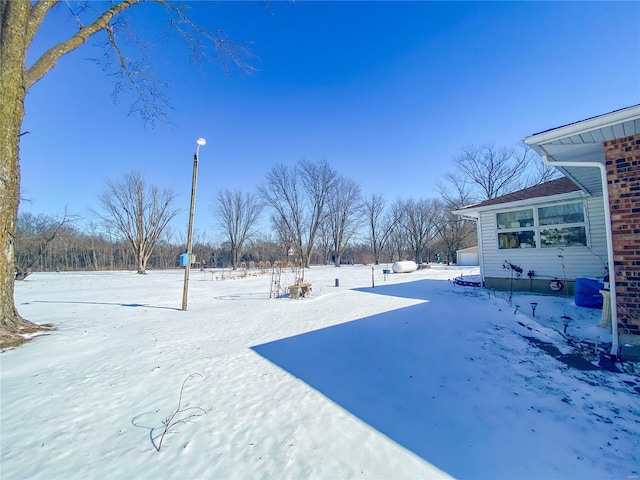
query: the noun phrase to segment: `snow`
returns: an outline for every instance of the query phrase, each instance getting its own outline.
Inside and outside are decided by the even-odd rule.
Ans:
[[[372,266],[314,267],[305,271],[305,281],[313,284],[313,296],[297,300],[269,299],[270,275],[257,275],[221,280],[219,273],[191,271],[188,312],[181,311],[183,271],[151,271],[145,276],[122,272],[36,273],[16,284],[15,301],[21,315],[36,322],[56,324],[57,330],[1,355],[1,477],[57,479],[112,478],[485,478],[637,478],[640,472],[640,379],[637,374],[570,368],[523,337],[553,342],[562,352],[570,352],[561,316],[571,317],[566,334],[571,338],[610,343],[610,333],[599,326],[601,311],[576,307],[570,298],[515,293],[509,306],[508,293],[455,285],[450,280],[479,273],[473,267],[436,266],[411,273],[382,275],[387,266],[376,266],[372,288]],[[181,405],[207,411],[178,424],[166,435],[158,452],[150,440],[178,406],[184,380]],[[529,303],[538,302],[534,318]],[[178,419],[201,410],[178,413]]]

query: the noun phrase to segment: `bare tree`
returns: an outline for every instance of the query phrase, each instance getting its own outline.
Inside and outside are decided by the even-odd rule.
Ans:
[[[404,228],[395,228],[391,233],[384,249],[388,252],[390,262],[402,260],[408,258],[408,255],[411,249],[407,232]]]
[[[116,83],[115,96],[127,85],[135,97],[131,109],[145,121],[164,117],[164,99],[162,85],[149,75],[150,69],[141,62],[134,62],[116,41],[117,33],[128,31],[127,23],[121,21],[124,14],[143,0],[113,1],[94,9],[80,8],[74,11],[71,3],[56,0],[4,1],[0,3],[0,117],[0,342],[4,345],[21,343],[24,339],[21,333],[38,329],[38,325],[21,318],[14,305],[14,287],[15,269],[14,248],[20,192],[19,146],[24,115],[24,102],[29,89],[55,67],[60,58],[81,46],[89,39],[101,33],[112,53],[105,58],[108,71],[121,80]],[[152,2],[164,9],[168,17],[166,38],[172,38],[177,31],[185,40],[196,63],[206,55],[203,40],[215,47],[215,57],[225,65],[235,65],[246,71],[250,70],[243,59],[246,55],[243,46],[229,40],[223,32],[211,33],[197,26],[185,15],[184,10],[165,0]],[[75,19],[78,29],[66,39],[50,47],[31,64],[27,66],[27,59],[33,39],[41,27],[46,16],[57,5],[68,8]]]
[[[306,267],[310,267],[311,257],[318,228],[324,217],[327,213],[327,205],[330,193],[335,187],[337,179],[337,174],[325,160],[317,162],[307,161],[306,160],[299,163],[299,169],[303,187],[306,194],[308,207],[307,212],[307,232],[308,232],[305,244],[305,249],[303,253],[303,260]]]
[[[326,219],[329,229],[333,253],[334,266],[340,267],[341,262],[341,258],[349,242],[360,226],[362,217],[362,202],[360,188],[358,184],[352,180],[344,177],[338,177],[335,182],[333,187],[330,191],[328,202],[328,209]]]
[[[521,161],[525,162],[530,166],[522,180],[521,188],[524,188],[541,184],[561,177],[562,175],[560,171],[555,167],[545,164],[542,160],[539,154],[523,141],[516,150],[517,158]]]
[[[438,202],[437,211],[435,222],[436,228],[446,250],[446,261],[451,262],[456,261],[457,250],[475,244],[476,225],[475,221],[467,219],[461,216],[452,213],[453,211],[471,203],[471,193],[467,184],[454,174],[447,174],[445,178],[447,183],[440,182],[437,188],[441,196],[442,200]]]
[[[523,142],[519,146],[512,148],[496,148],[494,144],[485,144],[479,147],[475,146],[468,147],[460,154],[453,157],[455,171],[446,174],[444,181],[439,184],[438,189],[448,203],[452,203],[451,195],[457,199],[462,199],[468,204],[498,197],[525,188],[543,183],[562,176],[557,169],[544,164],[537,153]],[[459,208],[464,205],[458,205],[453,208]]]
[[[415,261],[420,264],[423,260],[423,256],[428,245],[435,237],[437,233],[436,224],[436,201],[423,199],[416,201],[411,199],[402,203],[402,213],[399,222],[406,232],[408,236],[409,243],[413,253]]]
[[[289,167],[283,164],[276,164],[267,174],[265,181],[258,188],[258,193],[260,197],[271,210],[271,220],[279,241],[288,249],[294,249],[302,257],[302,249],[304,222],[304,198],[302,188],[297,177],[297,169]]]
[[[147,262],[167,225],[181,211],[172,205],[177,195],[170,189],[162,190],[154,185],[148,186],[143,174],[133,171],[124,175],[123,180],[107,180],[105,189],[98,197],[99,203],[103,211],[98,214],[107,226],[111,228],[127,243],[137,262],[137,273],[145,274]]]
[[[391,235],[398,224],[399,218],[394,212],[386,208],[384,197],[377,194],[373,194],[365,198],[363,207],[369,229],[369,238],[374,257],[374,261],[377,266],[380,262],[380,257]]]
[[[330,261],[332,246],[332,237],[329,222],[325,221],[320,224],[317,235],[316,246],[316,250],[320,259],[319,263],[323,265],[327,265]]]
[[[474,146],[468,147],[460,154],[453,158],[454,165],[461,178],[468,183],[474,193],[475,200],[483,200],[495,198],[522,188],[522,179],[529,166],[530,156],[519,157],[514,149],[501,148],[497,149],[494,144],[485,144],[479,147]]]
[[[76,217],[69,214],[66,208],[61,217],[57,218],[46,215],[35,215],[28,213],[21,214],[18,218],[18,229],[16,239],[16,280],[22,280],[30,274],[34,266],[40,262],[45,255],[48,246],[63,233],[65,228]]]
[[[329,194],[334,185],[337,174],[326,161],[315,162],[302,160],[294,168],[281,164],[274,166],[267,174],[266,179],[258,189],[259,196],[271,210],[271,217],[274,227],[285,244],[290,244],[306,267],[310,267],[311,255],[319,226],[326,214],[327,203]]]
[[[268,236],[258,233],[250,240],[247,249],[252,257],[253,257],[259,262],[269,262],[273,263],[274,261],[281,260],[283,251],[282,243],[279,243],[272,238]]]
[[[472,191],[471,186],[459,172],[454,173],[448,172],[445,176],[443,181],[439,181],[436,188],[442,199],[452,210],[468,205],[474,202],[475,198]]]
[[[242,255],[244,243],[255,233],[255,228],[260,217],[263,205],[253,194],[225,189],[218,192],[216,199],[213,206],[218,225],[224,233],[226,238],[230,244],[232,260],[232,267],[235,271],[238,268]]]
[[[467,247],[472,246],[476,244],[476,223],[473,221],[452,213],[454,209],[447,202],[436,202],[436,211],[434,219],[435,228],[445,250],[445,261],[450,262],[456,262],[457,250]]]

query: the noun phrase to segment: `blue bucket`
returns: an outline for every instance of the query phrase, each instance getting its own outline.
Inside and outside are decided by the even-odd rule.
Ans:
[[[582,307],[602,309],[603,305],[603,298],[599,291],[605,286],[600,280],[585,277],[581,277],[576,279],[575,284],[575,304]]]

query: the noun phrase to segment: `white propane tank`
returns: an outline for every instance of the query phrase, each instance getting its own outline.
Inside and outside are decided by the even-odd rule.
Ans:
[[[413,261],[399,261],[393,263],[392,267],[393,273],[408,273],[413,272],[417,270],[417,264]]]

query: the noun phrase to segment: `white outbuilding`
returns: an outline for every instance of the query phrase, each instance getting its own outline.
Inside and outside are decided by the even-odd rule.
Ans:
[[[479,266],[478,251],[478,245],[468,248],[457,250],[456,255],[457,259],[456,260],[457,265],[462,266]]]

